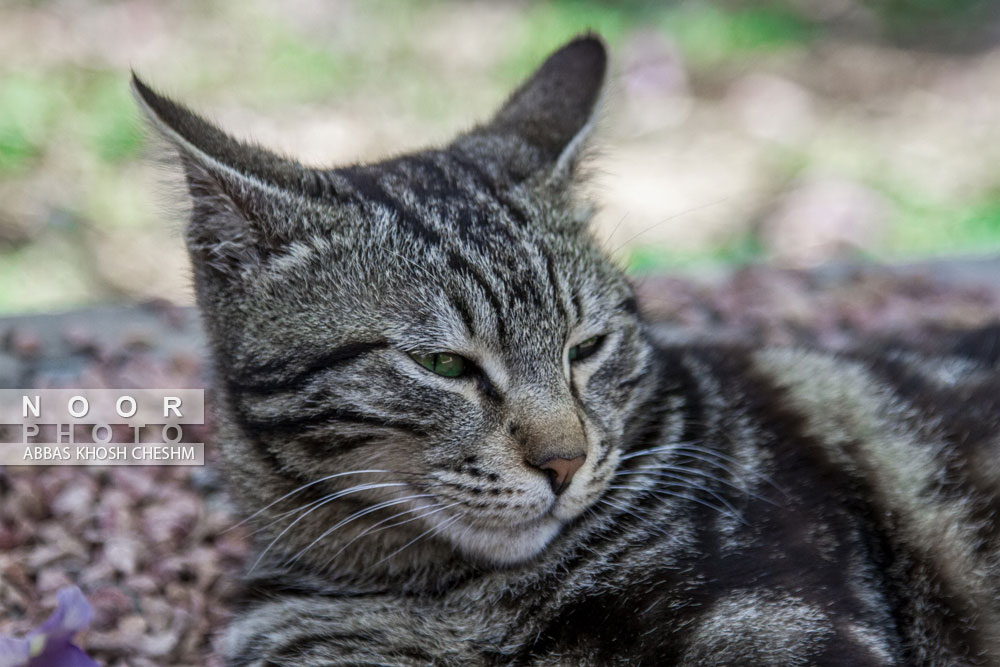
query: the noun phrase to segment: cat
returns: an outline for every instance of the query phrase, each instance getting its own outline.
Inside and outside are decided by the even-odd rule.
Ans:
[[[231,486],[259,540],[224,646],[228,665],[1000,665],[1000,535],[995,522],[1000,503],[1000,379],[996,330],[969,334],[952,354],[932,355],[896,347],[840,353],[662,341],[641,314],[631,285],[587,231],[589,204],[580,193],[591,132],[605,85],[608,53],[598,35],[582,35],[553,53],[489,119],[444,146],[368,164],[316,170],[228,135],[132,76],[134,92],[145,112],[179,155],[193,207],[186,233],[199,304],[214,356],[220,444]]]

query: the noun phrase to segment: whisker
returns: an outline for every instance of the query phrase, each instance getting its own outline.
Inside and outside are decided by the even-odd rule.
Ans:
[[[775,506],[780,506],[773,501],[752,491],[744,485],[736,483],[732,480],[717,476],[700,469],[667,464],[656,466],[643,466],[631,469],[627,469],[614,473],[614,477],[621,476],[651,474],[651,472],[662,473],[674,472],[682,475],[691,474],[701,476],[725,485],[750,497]],[[741,478],[733,471],[720,465],[724,471],[732,475],[737,479]]]
[[[733,507],[731,503],[714,490],[709,487],[699,483],[679,473],[672,473],[665,471],[656,471],[658,472],[646,474],[653,474],[661,479],[671,479],[688,488],[695,491],[702,491],[709,494],[734,514],[738,514],[737,510]],[[734,486],[738,490],[743,490],[738,487]]]
[[[244,524],[276,504],[316,484],[340,477],[357,474],[374,473],[388,473],[392,471],[377,469],[348,471],[332,474],[318,479],[303,485],[273,501],[242,520],[238,523],[224,530],[222,534],[234,529]]]
[[[307,516],[317,509],[328,503],[347,495],[366,490],[391,487],[404,486],[408,485],[403,482],[396,483],[385,483],[357,486],[347,490],[331,494],[320,503],[302,514],[277,535],[261,553],[248,572],[253,572],[260,563],[265,555],[276,543],[283,536],[293,527]]]
[[[780,492],[787,496],[787,492],[775,482],[772,478],[761,472],[748,467],[739,461],[717,450],[699,446],[691,442],[682,442],[662,445],[632,452],[620,457],[620,461],[627,460],[647,455],[654,455],[658,453],[665,453],[678,452],[685,456],[697,459],[716,466],[735,476],[735,472],[720,462],[723,461],[732,464],[746,473],[760,479]],[[716,457],[719,461],[715,461],[697,456],[697,454]]]
[[[688,500],[697,503],[736,520],[742,523],[746,523],[739,514],[735,510],[717,506],[703,499],[688,495],[674,492],[668,489],[658,488],[654,489],[624,485],[608,485],[608,489],[628,490],[648,493],[659,496],[669,496]],[[675,485],[690,489],[691,487],[684,484],[677,484]]]
[[[271,522],[251,532],[250,535],[254,535],[263,531],[288,516],[302,511],[331,497],[327,495],[312,501],[306,504],[290,510],[281,513]],[[438,484],[434,482],[423,481],[420,486],[437,486]],[[359,487],[350,487],[353,488],[361,488]]]
[[[693,452],[716,457],[740,468],[747,473],[759,478],[783,494],[787,496],[787,492],[780,486],[769,476],[759,471],[748,467],[739,461],[723,453],[713,449],[698,446],[693,443],[682,443],[677,449],[686,452]],[[696,459],[697,457],[687,453],[684,454]]]
[[[323,539],[337,530],[361,517],[384,508],[421,498],[434,497],[430,494],[417,494],[400,498],[384,501],[354,513],[343,519],[317,537],[308,545],[302,549],[293,557],[284,561],[286,566],[293,563],[307,551]]]
[[[618,231],[621,226],[629,216],[631,212],[626,211],[615,226],[601,244],[601,248],[602,252],[607,252],[607,247],[611,240],[615,235]]]
[[[439,503],[405,510],[374,524],[350,540],[328,559],[332,561],[357,540],[367,535],[376,533],[415,521],[440,512],[460,504],[459,502],[443,505]],[[398,518],[406,514],[431,509],[431,511],[397,522],[379,528],[380,525]]]
[[[606,498],[600,498],[598,502],[606,505],[618,510],[623,513],[627,514],[646,524],[664,536],[668,536],[668,533],[661,527],[654,524],[644,517],[626,508],[616,504]]]
[[[438,532],[442,530],[449,525],[455,522],[465,514],[458,514],[442,522],[422,533],[403,546],[376,562],[374,566],[378,565],[397,555],[410,546],[416,543],[422,539]]]
[[[618,459],[621,461],[628,460],[642,456],[672,451],[680,447],[683,443],[673,443],[660,445],[640,450],[629,452]]]
[[[722,204],[734,198],[735,195],[730,195],[699,205],[685,209],[661,219],[646,227],[627,239],[607,254],[614,256],[638,238],[664,224],[680,217]]]

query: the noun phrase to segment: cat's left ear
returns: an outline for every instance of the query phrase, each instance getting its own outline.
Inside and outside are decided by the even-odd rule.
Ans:
[[[491,150],[490,142],[501,159],[506,161],[507,174],[515,179],[542,176],[547,180],[565,181],[570,178],[579,162],[592,127],[605,81],[607,66],[607,52],[602,40],[597,35],[586,35],[575,39],[554,52],[510,97],[490,122],[474,130],[458,142]]]

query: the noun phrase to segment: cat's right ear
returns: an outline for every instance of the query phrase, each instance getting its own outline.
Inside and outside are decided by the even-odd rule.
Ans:
[[[477,137],[507,139],[506,151],[503,144],[486,147],[484,152],[496,151],[495,158],[506,162],[505,170],[515,181],[525,177],[564,183],[571,178],[580,160],[591,131],[604,87],[607,67],[607,52],[601,37],[590,34],[576,38],[552,53],[532,75],[515,90],[491,121],[465,136],[475,143]],[[518,148],[526,144],[528,151]]]
[[[288,218],[273,210],[283,199],[282,193],[300,181],[305,170],[298,164],[269,152],[263,148],[234,139],[190,110],[154,91],[132,72],[132,88],[137,100],[154,127],[176,149],[183,167],[193,207],[186,238],[190,252],[205,265],[224,273],[234,273],[258,260],[264,255],[286,244],[290,233]]]

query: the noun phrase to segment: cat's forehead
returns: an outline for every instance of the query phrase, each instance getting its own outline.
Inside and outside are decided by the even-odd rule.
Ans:
[[[407,155],[372,165],[354,166],[330,172],[330,179],[336,186],[338,208],[348,201],[359,219],[355,221],[357,233],[364,234],[373,226],[381,226],[377,233],[408,237],[429,247],[456,242],[502,255],[504,249],[515,251],[522,242],[543,234],[552,226],[554,213],[546,209],[545,203],[532,188],[491,174],[469,157],[454,149],[446,151],[436,150]]]
[[[331,173],[331,181],[336,184],[338,201],[332,210],[336,213],[331,230],[376,267],[411,275],[417,283],[435,283],[443,287],[457,276],[474,278],[477,283],[508,283],[495,288],[524,295],[535,288],[530,284],[572,280],[576,274],[586,274],[605,261],[592,251],[590,237],[571,226],[563,209],[552,205],[531,188],[508,182],[499,182],[466,158],[453,151],[431,151],[397,158],[383,163],[339,169]]]

